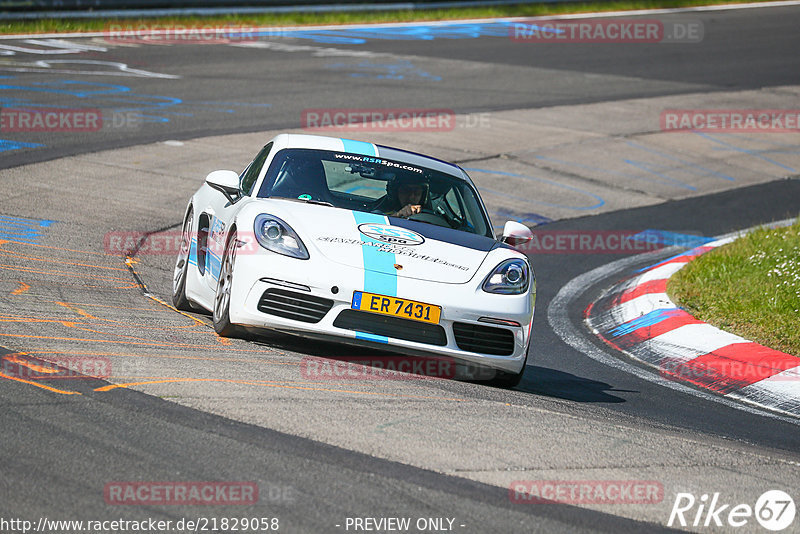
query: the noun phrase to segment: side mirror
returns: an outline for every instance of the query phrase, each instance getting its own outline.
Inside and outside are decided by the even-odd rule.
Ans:
[[[207,175],[206,182],[209,186],[223,193],[230,202],[234,204],[239,194],[239,177],[236,172],[227,170],[217,170]]]
[[[504,226],[502,241],[516,248],[529,242],[534,237],[531,231],[527,226],[515,221],[507,221]]]

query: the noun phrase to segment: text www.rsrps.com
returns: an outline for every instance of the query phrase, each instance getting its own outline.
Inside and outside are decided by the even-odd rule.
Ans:
[[[24,533],[37,532],[47,534],[70,534],[76,532],[99,534],[126,532],[135,532],[139,534],[177,534],[203,532],[231,531],[246,532],[280,531],[280,520],[275,517],[200,517],[188,519],[168,520],[148,518],[137,520],[118,519],[110,520],[57,520],[41,517],[35,521],[17,518],[0,518],[0,533]]]

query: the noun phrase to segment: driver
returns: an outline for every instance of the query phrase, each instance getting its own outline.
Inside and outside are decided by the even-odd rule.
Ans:
[[[428,185],[421,177],[407,178],[398,177],[387,183],[387,196],[388,204],[384,210],[385,215],[397,217],[407,218],[412,215],[421,213],[423,207],[425,203],[428,191]]]

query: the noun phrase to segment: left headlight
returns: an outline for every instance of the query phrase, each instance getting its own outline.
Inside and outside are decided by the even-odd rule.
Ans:
[[[254,233],[257,240],[262,247],[276,253],[300,259],[309,259],[309,254],[303,242],[290,226],[279,218],[268,214],[260,214],[255,218],[254,225]]]
[[[530,279],[530,269],[526,262],[520,259],[511,259],[503,262],[497,266],[494,270],[485,280],[482,287],[483,290],[490,293],[509,294],[520,294],[524,293],[528,290]]]

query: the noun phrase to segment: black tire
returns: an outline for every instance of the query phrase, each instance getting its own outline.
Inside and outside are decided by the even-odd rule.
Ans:
[[[230,308],[231,288],[233,277],[233,268],[235,263],[236,249],[236,230],[232,229],[227,241],[221,265],[218,283],[214,300],[213,313],[212,319],[214,328],[217,334],[222,337],[243,337],[245,332],[242,328],[231,323],[230,318]]]
[[[173,283],[172,300],[173,304],[178,310],[187,311],[196,311],[196,309],[191,303],[186,296],[185,290],[189,264],[189,258],[191,246],[193,223],[193,211],[190,207],[182,228],[181,244],[173,275]]]
[[[495,370],[495,377],[484,382],[488,386],[507,389],[510,389],[518,386],[522,379],[527,365],[528,354],[530,349],[530,338],[529,338],[524,361],[521,370],[517,373],[511,373],[499,370]]]
[[[496,376],[492,379],[485,382],[486,385],[493,387],[508,389],[516,387],[520,382],[524,374],[525,368],[525,364],[519,373],[509,373],[504,371],[496,370]]]

